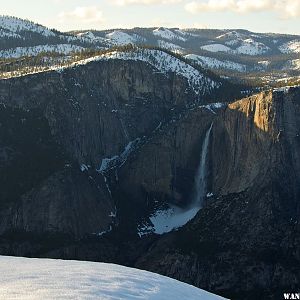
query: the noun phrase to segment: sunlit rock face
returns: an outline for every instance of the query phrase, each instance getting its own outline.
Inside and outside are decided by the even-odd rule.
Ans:
[[[298,173],[299,167],[298,131],[299,121],[298,113],[299,111],[299,89],[292,89],[286,93],[280,91],[268,92],[259,94],[243,100],[230,104],[226,110],[219,117],[220,122],[216,122],[215,130],[220,134],[214,134],[213,151],[214,159],[212,169],[213,174],[214,191],[223,194],[239,192],[244,191],[250,187],[260,185],[265,181],[275,176],[280,179],[281,174],[288,165]],[[288,176],[293,181],[297,179],[293,176]]]

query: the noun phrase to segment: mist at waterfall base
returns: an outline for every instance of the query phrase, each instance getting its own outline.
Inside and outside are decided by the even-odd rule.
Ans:
[[[169,232],[184,225],[188,222],[195,217],[198,212],[202,207],[204,198],[206,197],[207,189],[207,161],[209,146],[209,142],[211,131],[213,126],[213,122],[207,131],[202,145],[200,161],[196,174],[195,178],[194,187],[194,192],[193,197],[191,203],[188,207],[184,209],[174,205],[169,205],[169,208],[164,210],[158,210],[154,215],[149,218],[152,223],[156,234],[161,234]]]

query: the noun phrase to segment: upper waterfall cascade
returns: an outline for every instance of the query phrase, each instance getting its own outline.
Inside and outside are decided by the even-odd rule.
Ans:
[[[205,138],[202,145],[201,156],[200,164],[199,165],[196,173],[195,180],[195,196],[192,204],[193,206],[195,205],[201,208],[203,204],[203,200],[206,194],[207,190],[207,169],[208,165],[207,160],[209,147],[209,143],[211,132],[213,126],[213,122],[205,134]]]

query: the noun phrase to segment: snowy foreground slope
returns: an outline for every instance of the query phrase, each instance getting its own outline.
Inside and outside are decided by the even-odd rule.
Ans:
[[[220,297],[184,283],[157,274],[112,264],[88,262],[55,260],[47,259],[23,258],[0,256],[0,268],[1,272],[0,281],[0,294],[3,299],[116,299],[129,299],[182,300],[186,299],[191,300],[220,300],[225,298]]]

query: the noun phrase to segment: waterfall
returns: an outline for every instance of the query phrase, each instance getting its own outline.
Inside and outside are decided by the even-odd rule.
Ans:
[[[174,229],[181,227],[194,218],[202,207],[203,200],[207,192],[207,185],[206,181],[207,177],[207,159],[209,146],[209,142],[210,134],[213,126],[213,122],[205,135],[205,138],[202,145],[200,162],[196,173],[194,187],[194,196],[191,203],[189,207],[184,208],[169,204],[167,210],[166,208],[158,210],[150,216],[150,220],[153,226],[153,232],[160,234],[172,231]],[[144,228],[139,233],[140,236],[144,234],[143,231],[146,227],[142,224],[141,228]]]
[[[195,195],[193,201],[193,205],[200,207],[202,207],[203,201],[204,198],[207,191],[207,161],[207,157],[209,145],[210,134],[212,129],[213,123],[212,123],[210,127],[207,131],[202,146],[200,163],[196,173],[195,180]]]

